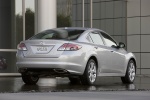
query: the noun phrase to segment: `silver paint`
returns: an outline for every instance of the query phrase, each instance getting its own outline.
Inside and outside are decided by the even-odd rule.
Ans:
[[[74,41],[56,40],[28,40],[20,42],[25,44],[27,47],[27,51],[22,51],[18,50],[16,55],[17,59],[17,62],[16,62],[18,69],[23,68],[59,68],[64,69],[71,73],[72,74],[79,75],[83,75],[84,72],[88,61],[91,58],[89,57],[94,57],[97,59],[98,63],[98,72],[97,70],[98,76],[125,76],[126,71],[129,60],[132,58],[136,60],[136,59],[133,53],[128,53],[125,49],[121,48],[115,48],[109,47],[105,45],[97,45],[89,42],[86,38],[90,31],[100,31],[104,32],[102,30],[91,28],[81,28],[79,29],[84,29],[85,31],[78,39]],[[57,51],[57,50],[60,46],[64,44],[65,43],[71,43],[81,45],[82,47],[80,50],[76,51]],[[30,48],[33,46],[50,46],[52,47],[49,52],[40,54],[35,53],[34,49]],[[131,73],[134,73],[134,71],[131,71]],[[70,28],[73,29],[77,29],[75,28]]]

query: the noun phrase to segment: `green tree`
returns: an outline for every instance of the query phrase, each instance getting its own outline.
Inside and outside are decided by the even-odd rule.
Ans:
[[[57,27],[70,27],[71,25],[71,20],[70,16],[66,16],[62,14],[58,14],[57,17]]]
[[[16,32],[15,30],[16,34],[16,40],[17,38],[16,43],[21,43],[19,42],[23,40],[23,19],[22,15],[18,14],[16,16]]]
[[[25,31],[26,33],[25,38],[28,39],[34,35],[34,12],[29,8],[26,9],[25,18]]]

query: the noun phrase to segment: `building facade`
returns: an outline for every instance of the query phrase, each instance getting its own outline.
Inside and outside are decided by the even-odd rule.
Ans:
[[[78,27],[89,27],[98,28],[103,30],[107,32],[119,42],[124,42],[126,45],[126,49],[134,53],[137,59],[137,74],[150,74],[150,45],[149,47],[150,39],[150,8],[149,3],[150,5],[150,0],[0,0],[0,56],[4,57],[7,61],[8,67],[4,70],[0,70],[0,74],[7,73],[17,73],[16,64],[15,66],[16,60],[16,56],[15,58],[17,44],[21,41],[27,39],[33,35],[43,30],[56,27],[65,27],[69,26]]]

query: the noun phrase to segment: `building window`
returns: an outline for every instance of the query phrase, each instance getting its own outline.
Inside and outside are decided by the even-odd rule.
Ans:
[[[34,22],[35,20],[34,21],[35,16],[34,18],[35,12],[35,0],[25,0],[25,38],[26,40],[33,36],[35,32]]]
[[[75,27],[80,27],[84,26],[82,24],[83,20],[82,22],[82,17],[83,13],[82,12],[83,6],[82,2],[83,4],[82,0],[57,0],[57,27],[72,27],[70,26]]]
[[[17,45],[22,41],[25,39],[27,39],[32,36],[34,35],[34,11],[35,13],[34,4],[35,0],[0,0],[0,36],[0,58],[4,58],[6,59],[7,67],[6,69],[0,69],[0,73],[15,73],[17,72],[16,61],[16,53]],[[25,8],[25,12],[24,10]],[[25,18],[24,16],[25,14]],[[24,21],[25,19],[25,23]]]
[[[23,40],[23,24],[22,7],[22,0],[0,0],[0,18],[0,41],[0,57],[6,59],[7,68],[5,69],[0,69],[0,73],[8,73],[17,72],[16,65],[15,67],[16,59],[16,48],[18,43]]]

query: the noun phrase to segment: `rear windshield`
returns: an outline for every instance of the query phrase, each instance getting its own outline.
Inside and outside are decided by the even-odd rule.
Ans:
[[[82,30],[68,29],[58,29],[56,30],[50,30],[44,31],[40,33],[39,33],[31,38],[30,39],[30,40],[41,39],[54,39],[61,40],[59,39],[66,40],[74,40],[78,39],[78,37],[86,30]]]

